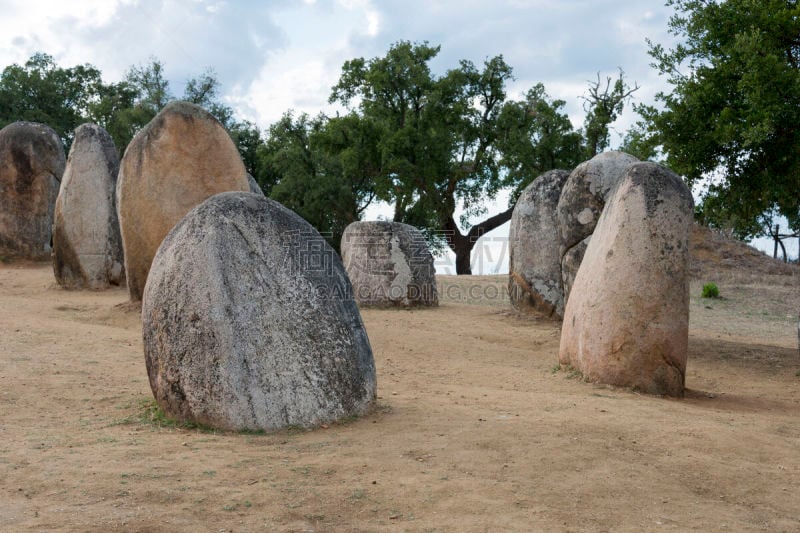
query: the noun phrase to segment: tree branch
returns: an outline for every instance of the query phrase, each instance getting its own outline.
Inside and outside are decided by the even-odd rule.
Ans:
[[[510,220],[513,210],[513,206],[504,211],[493,216],[478,224],[473,226],[467,235],[471,242],[475,242],[484,234],[498,227],[509,220]]]

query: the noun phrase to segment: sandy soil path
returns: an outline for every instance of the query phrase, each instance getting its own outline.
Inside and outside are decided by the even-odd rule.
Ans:
[[[125,305],[126,291],[68,292],[56,288],[49,265],[0,265],[0,531],[73,531],[483,531],[800,530],[800,369],[795,328],[799,300],[796,280],[720,286],[727,299],[711,302],[693,297],[687,399],[661,399],[582,382],[578,376],[554,370],[560,332],[557,325],[514,315],[491,287],[503,289],[502,277],[441,278],[443,305],[436,310],[363,312],[378,368],[380,402],[373,414],[315,431],[294,430],[268,435],[220,433],[172,427],[152,418],[152,402],[143,361],[139,315]]]

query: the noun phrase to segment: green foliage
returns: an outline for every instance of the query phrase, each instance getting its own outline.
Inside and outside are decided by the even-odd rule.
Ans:
[[[351,121],[364,123],[372,135],[363,148],[369,156],[357,159],[365,165],[357,174],[373,177],[375,197],[394,205],[394,220],[437,230],[456,255],[458,273],[469,273],[469,254],[478,237],[510,219],[511,209],[470,226],[471,219],[485,215],[485,200],[494,198],[500,189],[509,187],[515,190],[512,205],[521,188],[543,172],[562,165],[569,169],[580,161],[580,139],[562,109],[564,101],[551,102],[540,84],[531,89],[522,102],[507,100],[506,85],[512,78],[512,68],[499,56],[487,59],[480,68],[465,60],[441,76],[434,75],[428,66],[441,49],[437,46],[402,41],[392,45],[386,55],[368,60],[357,58],[344,63],[339,81],[334,87],[330,100],[350,107]],[[459,222],[453,217],[458,205],[465,211]],[[469,229],[465,235],[459,227]]]
[[[610,126],[623,111],[625,103],[638,88],[637,84],[631,89],[625,80],[624,73],[620,68],[618,78],[612,82],[611,76],[606,78],[604,87],[598,73],[596,82],[589,82],[589,89],[588,96],[584,97],[584,109],[586,113],[584,124],[584,132],[586,147],[586,158],[588,159],[608,149],[610,145]]]
[[[269,129],[264,146],[259,149],[258,161],[264,167],[259,182],[266,194],[297,212],[323,234],[334,248],[338,250],[342,233],[347,225],[358,219],[375,196],[370,160],[376,159],[375,137],[368,122],[354,115],[329,119],[321,115],[313,118],[303,114],[296,118],[289,112]]]
[[[66,144],[70,144],[75,128],[82,123],[90,105],[97,96],[102,86],[100,72],[93,66],[86,64],[64,69],[56,65],[53,57],[42,53],[36,53],[23,65],[14,64],[6,67],[0,75],[0,128],[14,121],[23,120],[44,123],[53,128]]]
[[[538,83],[528,91],[524,101],[509,101],[504,105],[498,120],[500,130],[504,134],[497,140],[501,155],[500,166],[507,172],[504,184],[512,187],[511,202],[515,203],[523,189],[535,178],[548,170],[555,169],[572,169],[583,160],[584,150],[582,145],[583,141],[580,133],[574,130],[570,121],[563,109],[566,104],[564,100],[550,100],[543,84]]]
[[[231,137],[238,149],[247,172],[254,177],[259,184],[266,195],[269,195],[271,185],[265,160],[265,147],[260,129],[254,124],[248,121],[235,122],[229,126],[228,131]]]
[[[649,124],[651,141],[661,146],[669,166],[686,177],[690,185],[703,184],[709,189],[698,212],[704,222],[713,226],[730,228],[741,238],[763,235],[769,212],[785,216],[793,229],[800,226],[800,114],[800,8],[795,0],[729,0],[722,2],[703,0],[669,0],[676,12],[669,22],[670,33],[684,40],[673,49],[649,42],[654,65],[673,87],[672,92],[659,94],[657,98],[664,109],[643,106],[638,110]]]
[[[643,161],[654,161],[659,159],[659,154],[657,137],[653,133],[649,123],[645,120],[639,120],[627,131],[619,150],[634,156]],[[635,109],[642,109],[642,106],[635,106]]]
[[[102,126],[110,133],[118,149],[122,153],[135,134],[151,120],[155,117],[160,110],[175,98],[171,91],[163,63],[152,57],[149,63],[131,67],[126,74],[125,80],[119,83],[102,87],[97,101],[92,104],[87,119]],[[187,81],[182,100],[204,107],[221,122],[223,126],[230,130],[240,126],[233,119],[233,112],[231,108],[220,103],[217,98],[220,83],[211,69]]]
[[[711,282],[703,285],[702,290],[701,296],[704,298],[719,298],[720,294],[718,286],[715,283]]]
[[[520,191],[542,173],[555,168],[572,169],[590,152],[608,147],[608,125],[615,120],[631,92],[621,71],[617,80],[590,85],[585,129],[590,138],[585,142],[564,111],[565,101],[551,99],[542,84],[535,84],[520,101],[507,98],[506,87],[513,78],[511,68],[501,56],[486,59],[480,67],[465,59],[442,75],[432,74],[429,64],[440,52],[439,46],[401,41],[391,46],[385,56],[371,59],[356,58],[346,62],[329,99],[347,106],[347,113],[333,117],[286,114],[265,133],[249,121],[236,121],[232,109],[218,101],[220,84],[212,69],[186,81],[182,99],[205,107],[226,127],[239,150],[246,168],[268,195],[296,211],[325,235],[337,250],[344,227],[360,218],[373,200],[384,200],[394,207],[393,219],[420,227],[436,250],[447,246],[456,252],[457,273],[470,273],[470,252],[480,236],[508,220]],[[23,119],[49,123],[68,144],[75,127],[84,122],[95,122],[108,130],[121,154],[136,133],[174,98],[162,63],[157,59],[130,68],[121,82],[104,84],[99,71],[90,65],[61,69],[47,54],[35,54],[24,66],[10,65],[0,77],[0,125]],[[511,190],[510,205],[506,211],[487,218],[485,202],[503,189]],[[463,215],[456,221],[455,209],[462,208]]]
[[[75,130],[81,123],[92,122],[105,128],[115,141],[118,151],[122,153],[137,131],[149,122],[166,104],[175,99],[170,89],[163,64],[157,58],[151,58],[149,63],[131,67],[122,82],[104,84],[99,70],[88,64],[65,68],[59,67],[51,56],[37,52],[23,65],[14,64],[6,67],[0,75],[0,128],[14,121],[25,120],[43,123],[53,128],[69,148]],[[260,143],[260,132],[251,123],[234,121],[232,109],[218,101],[220,83],[211,69],[187,81],[182,99],[204,107],[226,127],[239,148],[249,172],[257,178],[263,171],[255,155],[256,145]]]

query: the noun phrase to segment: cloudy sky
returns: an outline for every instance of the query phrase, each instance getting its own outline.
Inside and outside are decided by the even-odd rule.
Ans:
[[[274,0],[270,1],[164,0],[84,0],[60,1],[0,0],[0,66],[23,62],[36,51],[50,53],[62,67],[88,62],[100,68],[108,82],[119,80],[131,65],[145,64],[154,56],[164,62],[175,93],[180,93],[186,80],[211,66],[223,84],[225,98],[242,116],[266,127],[289,108],[314,113],[328,109],[327,98],[345,59],[380,56],[397,40],[426,41],[443,47],[432,68],[440,72],[457,65],[459,58],[477,63],[501,53],[516,73],[511,92],[521,96],[533,83],[543,82],[551,95],[566,100],[571,117],[579,126],[583,119],[580,96],[586,92],[587,80],[614,74],[622,67],[631,81],[641,85],[636,98],[649,101],[662,82],[649,66],[645,38],[667,43],[666,24],[670,13],[661,0],[401,0]]]
[[[431,67],[439,73],[456,66],[459,59],[468,59],[479,65],[487,58],[501,54],[514,69],[511,97],[519,97],[536,82],[543,82],[550,95],[567,101],[567,110],[576,128],[583,122],[582,99],[589,80],[614,75],[622,67],[629,81],[640,86],[634,101],[652,102],[654,94],[666,86],[650,65],[645,39],[667,44],[672,42],[666,28],[671,11],[662,0],[233,0],[69,0],[0,0],[0,66],[23,62],[38,50],[52,55],[61,67],[90,62],[101,70],[107,82],[120,80],[131,65],[147,64],[153,56],[163,62],[174,93],[181,94],[185,81],[211,67],[222,83],[223,99],[243,118],[265,128],[289,109],[311,113],[334,111],[326,102],[344,61],[356,57],[370,58],[383,55],[391,44],[400,40],[427,41],[443,48]],[[482,270],[486,272],[507,269],[496,242],[486,253],[494,256]],[[616,124],[615,144],[635,117],[629,108]],[[499,242],[507,232],[505,225],[488,237]],[[489,209],[498,212],[508,200],[502,195]],[[383,212],[379,206],[369,216],[377,217]]]

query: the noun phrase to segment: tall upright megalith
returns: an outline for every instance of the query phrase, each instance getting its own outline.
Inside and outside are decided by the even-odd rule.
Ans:
[[[153,262],[141,305],[145,356],[151,388],[159,406],[171,417],[231,430],[275,430],[292,426],[311,427],[367,412],[376,398],[375,366],[367,334],[339,256],[310,224],[277,202],[253,193],[232,192],[215,195],[192,210],[165,238]]]
[[[563,316],[564,298],[561,276],[561,259],[559,250],[557,208],[562,189],[569,175],[565,170],[551,170],[538,177],[523,190],[513,210],[509,231],[509,296],[512,304],[517,310],[534,313],[560,320]]]
[[[119,157],[112,138],[103,128],[95,124],[83,124],[76,129],[56,203],[53,230],[53,267],[57,282],[63,287],[71,289],[101,289],[124,283],[123,251],[116,209],[115,193],[119,164]]]
[[[14,122],[0,130],[0,257],[40,260],[49,258],[51,253],[51,240],[54,206],[65,165],[65,157],[63,145],[57,134],[47,125],[29,122]]]
[[[194,207],[215,194],[228,191],[250,191],[245,168],[235,145],[221,124],[210,114],[198,106],[184,102],[171,102],[154,119],[138,132],[127,148],[122,160],[117,187],[117,206],[125,258],[125,268],[131,300],[137,301],[141,299],[151,262],[162,240],[180,219]]]
[[[683,396],[688,340],[689,300],[689,237],[693,214],[693,201],[689,189],[677,175],[655,163],[637,163],[628,167],[610,193],[587,248],[565,308],[558,362],[577,368],[588,380],[629,387],[648,393],[675,396]]]
[[[349,224],[343,233],[341,243],[342,260],[353,287],[354,296],[359,305],[381,307],[438,306],[438,295],[436,286],[434,260],[424,236],[417,228],[403,223],[383,221],[358,221]]]

